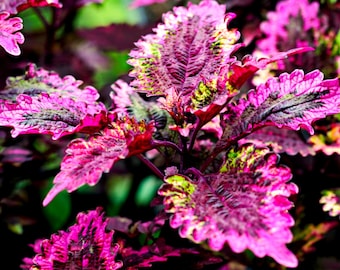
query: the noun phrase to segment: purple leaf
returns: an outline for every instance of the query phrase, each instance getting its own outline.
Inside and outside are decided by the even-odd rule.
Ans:
[[[9,146],[11,147],[7,147],[2,150],[0,155],[0,159],[2,163],[7,163],[20,164],[29,161],[33,159],[33,154],[30,150],[17,146]]]
[[[77,132],[92,132],[100,129],[107,121],[107,111],[103,103],[97,102],[99,94],[95,88],[87,86],[83,89],[78,88],[83,82],[75,80],[71,75],[60,79],[58,74],[52,71],[47,71],[41,68],[37,69],[34,65],[30,64],[24,76],[21,76],[8,78],[6,89],[0,92],[0,125],[13,127],[12,136],[15,137],[21,134],[33,133],[46,134],[51,134],[53,139],[57,139],[63,136]]]
[[[316,151],[311,145],[307,143],[300,137],[296,131],[290,129],[284,128],[278,128],[274,126],[268,126],[255,131],[246,137],[238,141],[240,145],[242,144],[251,143],[259,147],[268,147],[276,153],[286,153],[292,155],[301,154],[302,156],[315,155]]]
[[[25,1],[27,0],[2,0],[0,4],[0,12],[2,11],[6,11],[10,13],[11,14],[15,14],[19,11],[17,11],[17,7],[27,2]]]
[[[158,25],[154,34],[150,34],[145,36],[135,44],[138,47],[130,52],[131,59],[128,62],[134,67],[130,74],[134,79],[131,85],[137,87],[137,91],[144,92],[148,95],[175,96],[180,96],[180,106],[187,107],[191,105],[192,101],[195,97],[194,92],[198,87],[201,82],[211,81],[219,76],[221,67],[227,64],[230,59],[230,55],[242,45],[240,44],[233,44],[238,40],[240,35],[238,31],[234,30],[228,30],[226,24],[236,15],[232,14],[225,15],[225,5],[220,5],[214,1],[204,0],[197,5],[190,3],[187,8],[183,7],[175,7],[173,11],[166,13],[163,17],[163,23]],[[171,115],[172,108],[170,103],[168,109]]]
[[[140,36],[145,35],[151,31],[154,25],[141,26],[137,25],[121,24],[113,24],[111,25],[102,27],[98,27],[91,29],[78,29],[77,34],[84,39],[85,39],[94,44],[99,48],[106,51],[113,50],[117,50],[121,51],[126,50],[130,50],[134,48],[134,43]],[[126,35],[127,32],[130,35]]]
[[[313,134],[312,122],[323,117],[333,114],[340,112],[340,102],[339,79],[323,80],[323,73],[317,70],[304,74],[302,70],[295,70],[291,74],[285,73],[281,74],[278,78],[271,78],[264,84],[259,85],[255,90],[251,90],[247,95],[238,100],[233,104],[229,104],[227,113],[224,116],[224,131],[221,142],[215,147],[222,148],[231,141],[246,135],[258,128],[267,125],[273,125],[280,128],[285,127],[295,130],[302,128],[306,129],[311,134]]]
[[[18,17],[9,18],[10,15],[11,14],[5,11],[4,12],[0,12],[0,46],[4,48],[5,49],[7,53],[17,56],[20,55],[21,51],[18,45],[24,43],[24,37],[22,33],[18,32],[18,31],[22,29],[23,27],[22,19]]]
[[[196,172],[194,181],[185,175],[177,174],[169,175],[169,169],[164,183],[158,193],[164,197],[165,211],[171,214],[170,225],[174,228],[179,228],[179,234],[197,243],[207,241],[211,249],[219,252],[227,242],[234,252],[239,253],[249,249],[258,257],[263,257],[267,255],[273,258],[279,263],[288,267],[296,267],[298,262],[294,254],[287,249],[285,244],[291,242],[293,237],[289,229],[295,222],[287,211],[294,205],[287,199],[291,195],[297,193],[297,186],[292,183],[287,183],[291,178],[291,173],[288,167],[277,165],[278,158],[276,154],[270,153],[268,149],[256,149],[250,145],[246,145],[238,150],[231,149],[218,174],[202,175]]]
[[[279,1],[275,11],[269,11],[267,14],[267,21],[263,21],[260,26],[260,28],[263,33],[264,38],[257,40],[257,46],[260,51],[266,54],[275,54],[276,52],[297,46],[302,43],[311,43],[310,39],[315,37],[308,37],[308,34],[312,31],[316,31],[320,35],[322,20],[319,15],[320,9],[319,11],[320,4],[316,1],[301,0],[297,2],[294,0]],[[280,66],[284,68],[284,63],[279,62]],[[316,44],[312,43],[313,47]]]
[[[80,138],[71,141],[66,150],[66,155],[63,159],[61,165],[61,170],[53,181],[54,185],[45,198],[42,205],[46,206],[60,191],[65,190],[71,192],[85,184],[92,186],[96,184],[100,179],[102,173],[108,173],[115,162],[126,157],[138,154],[151,149],[151,143],[152,135],[154,130],[153,123],[147,124],[143,122],[138,123],[133,119],[126,118],[121,120],[117,119],[97,135],[93,135],[87,140]]]
[[[79,7],[80,7],[94,3],[95,3],[99,4],[103,2],[105,0],[76,0],[75,3],[76,1],[76,6]]]
[[[164,262],[168,260],[168,257],[180,257],[181,253],[179,249],[175,249],[163,243],[158,239],[157,243],[150,246],[143,246],[138,250],[134,250],[130,247],[121,249],[121,253],[125,268],[128,269],[142,269],[148,267],[148,268],[152,267],[152,263],[159,262]]]
[[[97,207],[96,211],[80,212],[77,216],[76,223],[68,228],[67,231],[60,231],[51,235],[50,239],[39,239],[31,246],[36,254],[33,258],[24,258],[23,262],[22,269],[86,269],[93,269],[114,270],[119,269],[124,266],[121,261],[115,260],[119,250],[119,245],[112,240],[114,234],[114,230],[106,231],[107,219],[103,217],[102,207]]]

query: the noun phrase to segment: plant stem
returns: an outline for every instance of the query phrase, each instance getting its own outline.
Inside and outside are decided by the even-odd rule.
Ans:
[[[156,147],[169,147],[174,149],[180,153],[182,153],[182,151],[178,146],[178,145],[172,142],[168,141],[164,141],[154,140],[153,142],[153,146]]]
[[[159,177],[159,178],[163,180],[164,179],[164,175],[152,162],[143,155],[142,154],[139,154],[135,156],[140,160],[152,170],[155,175]]]
[[[190,152],[192,149],[194,145],[194,143],[195,141],[199,130],[202,128],[201,122],[198,118],[197,124],[192,134],[190,139],[188,151]]]

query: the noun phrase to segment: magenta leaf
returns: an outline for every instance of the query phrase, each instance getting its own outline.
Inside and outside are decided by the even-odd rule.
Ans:
[[[26,0],[2,0],[0,3],[0,12],[2,11],[6,11],[10,13],[11,14],[16,14],[17,12],[17,7],[21,5],[22,4],[26,3]]]
[[[151,143],[152,136],[154,129],[153,123],[147,124],[144,122],[136,122],[134,119],[124,118],[120,120],[117,119],[104,129],[97,135],[93,135],[87,140],[81,138],[75,139],[69,144],[66,150],[66,155],[63,159],[61,165],[61,170],[57,175],[53,181],[54,185],[45,198],[42,205],[46,206],[60,191],[65,190],[71,192],[86,184],[93,186],[99,181],[103,173],[108,173],[116,161],[134,155],[141,153],[152,148]]]
[[[160,241],[157,241],[161,243],[156,243],[150,246],[144,246],[138,250],[135,250],[130,247],[121,249],[121,254],[124,266],[128,268],[125,269],[136,269],[151,268],[153,263],[160,262],[164,262],[168,260],[168,257],[181,257],[181,251],[166,245]]]
[[[113,91],[110,94],[112,102],[112,107],[111,111],[116,113],[119,115],[125,115],[130,114],[128,115],[133,116],[138,120],[149,120],[148,113],[148,107],[151,106],[152,102],[146,102],[129,84],[122,80],[118,80],[114,84],[110,85]]]
[[[236,88],[240,88],[244,83],[248,79],[258,71],[258,70],[263,69],[269,64],[281,60],[288,58],[290,56],[301,53],[306,52],[313,50],[313,48],[309,47],[303,47],[301,48],[297,48],[289,50],[285,52],[277,52],[272,56],[268,58],[264,58],[256,59],[251,55],[247,55],[243,57],[242,61],[236,61],[231,64],[230,68],[231,74],[228,80],[229,84]]]
[[[92,132],[100,129],[107,121],[107,111],[105,107],[101,102],[96,102],[100,95],[94,87],[87,86],[83,89],[78,88],[83,82],[75,80],[71,75],[60,79],[58,74],[52,71],[47,71],[41,68],[37,69],[34,65],[30,64],[24,76],[21,76],[8,78],[6,88],[0,92],[0,125],[5,126],[13,127],[12,136],[15,137],[20,134],[35,133],[52,135],[52,139],[57,139],[62,136],[78,132]]]
[[[0,154],[0,159],[2,163],[7,163],[20,164],[29,161],[33,159],[33,155],[32,151],[29,150],[18,146],[11,146],[3,149]]]
[[[31,7],[41,7],[50,6],[60,8],[62,7],[62,4],[58,1],[60,0],[2,0],[0,4],[0,12],[3,11],[9,12],[11,14],[16,14],[19,12]]]
[[[62,3],[58,0],[26,0],[25,2],[20,5],[17,6],[17,10],[20,11],[33,7],[44,7],[48,6],[60,8],[62,7]]]
[[[227,26],[230,20],[234,18],[236,14],[230,13],[225,14],[225,5],[220,5],[214,1],[203,0],[197,5],[189,3],[187,7],[175,7],[172,12],[166,13],[163,17],[163,23],[158,25],[153,34],[146,35],[136,43],[137,48],[130,52],[131,59],[127,62],[134,67],[130,73],[134,79],[131,84],[137,91],[152,95],[162,96],[161,105],[171,115],[175,122],[175,129],[184,136],[188,135],[191,129],[198,129],[207,123],[219,113],[230,100],[238,93],[240,86],[258,70],[275,61],[286,58],[291,55],[311,50],[311,48],[300,48],[277,54],[271,58],[255,59],[249,55],[239,61],[232,54],[241,47],[241,43],[236,44],[240,36],[239,32],[235,29],[228,30]],[[199,123],[195,123],[186,116],[189,111],[198,118]]]
[[[255,131],[246,137],[238,141],[239,144],[251,143],[259,147],[269,147],[273,152],[278,153],[285,153],[289,155],[294,155],[299,154],[303,156],[314,155],[316,154],[316,152],[312,145],[311,145],[301,138],[303,136],[299,136],[298,132],[290,129],[284,128],[278,128],[274,126],[268,126]]]
[[[301,0],[297,2],[293,0],[285,0],[277,3],[275,11],[269,11],[267,14],[267,21],[264,21],[259,25],[264,37],[257,41],[257,49],[268,55],[274,54],[280,51],[297,46],[300,44],[310,44],[311,46],[315,46],[314,41],[315,37],[310,37],[311,33],[316,32],[315,36],[319,36],[322,31],[323,20],[319,17],[320,11],[320,4],[316,1]],[[281,61],[279,65],[282,69],[286,65]]]
[[[228,154],[218,174],[202,175],[194,169],[195,181],[186,175],[178,174],[171,174],[169,169],[164,184],[159,190],[159,194],[165,197],[164,204],[166,212],[171,213],[170,225],[174,228],[179,228],[179,234],[183,237],[188,238],[197,243],[207,241],[212,250],[220,251],[227,242],[234,252],[239,253],[249,249],[258,257],[270,256],[279,263],[288,267],[296,267],[298,262],[294,254],[286,248],[285,244],[292,241],[292,234],[288,228],[294,225],[294,221],[287,211],[294,205],[287,199],[291,195],[297,193],[297,186],[292,183],[287,183],[291,178],[291,173],[288,167],[278,165],[278,156],[270,152],[267,148],[257,149],[250,145],[246,145],[239,149],[231,149]]]
[[[166,13],[163,17],[163,23],[158,25],[154,34],[150,34],[145,36],[135,44],[138,47],[130,52],[131,59],[128,62],[134,67],[130,74],[134,79],[131,85],[137,87],[137,91],[144,92],[148,95],[175,96],[180,96],[180,106],[187,108],[192,103],[192,99],[196,100],[196,96],[195,92],[201,82],[204,84],[212,81],[220,76],[221,67],[227,64],[230,59],[230,55],[239,48],[242,44],[235,44],[240,35],[235,29],[227,30],[227,22],[234,17],[234,13],[225,15],[225,5],[220,5],[214,1],[203,0],[197,5],[189,3],[187,7],[175,7],[173,11]],[[222,94],[216,92],[208,99],[199,102],[206,105],[214,99],[215,95]],[[163,104],[169,104],[167,108],[171,113],[173,105],[168,102]],[[225,91],[226,86],[224,85],[220,91]]]
[[[295,70],[291,74],[285,73],[281,74],[278,78],[271,78],[264,84],[259,85],[255,90],[249,91],[247,95],[238,100],[234,104],[229,104],[227,113],[224,116],[224,132],[222,136],[222,140],[217,144],[216,148],[223,148],[232,141],[253,132],[257,128],[267,125],[274,125],[280,128],[284,127],[295,130],[302,128],[313,134],[312,122],[316,120],[332,114],[339,113],[340,109],[339,105],[340,101],[339,80],[337,79],[323,80],[323,73],[317,70],[304,74],[302,70]]]
[[[6,52],[15,56],[16,56],[20,55],[21,51],[18,45],[24,43],[24,37],[22,33],[18,32],[18,31],[22,29],[23,27],[22,19],[18,17],[9,18],[10,15],[11,14],[5,11],[4,12],[0,12],[0,46],[4,48]]]
[[[22,269],[82,269],[95,270],[99,269],[108,270],[113,270],[123,268],[123,263],[115,259],[119,251],[119,245],[113,241],[114,230],[106,231],[108,220],[103,217],[103,210],[100,206],[95,210],[84,212],[80,212],[77,216],[76,223],[68,228],[66,231],[60,231],[54,234],[48,239],[39,239],[31,246],[36,254],[33,258],[24,258],[23,262]]]

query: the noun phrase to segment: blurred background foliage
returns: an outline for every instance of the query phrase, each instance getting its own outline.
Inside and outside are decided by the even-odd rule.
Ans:
[[[73,224],[77,213],[102,206],[108,216],[126,217],[135,222],[153,219],[158,210],[150,207],[158,189],[162,182],[151,173],[149,169],[135,157],[120,161],[115,165],[110,174],[104,174],[100,182],[94,187],[85,186],[72,193],[62,192],[46,207],[42,207],[42,200],[51,187],[54,176],[58,173],[60,164],[65,148],[74,136],[69,134],[56,142],[46,135],[28,135],[11,138],[8,128],[0,128],[0,242],[5,251],[1,253],[2,262],[10,263],[9,269],[18,269],[23,257],[32,255],[29,245],[39,238],[47,238],[58,230],[65,229]],[[119,78],[130,80],[127,74],[131,67],[126,63],[129,52],[140,37],[150,32],[161,20],[162,13],[168,11],[174,4],[184,4],[186,1],[171,1],[135,9],[129,8],[130,0],[104,0],[102,4],[92,3],[77,9],[73,6],[72,1],[64,0],[65,8],[59,10],[52,8],[30,8],[18,14],[24,21],[23,33],[26,40],[22,47],[22,55],[15,57],[0,51],[0,76],[1,88],[5,86],[6,78],[23,74],[27,63],[32,62],[47,69],[57,71],[61,77],[71,75],[89,85],[95,86],[101,94],[101,101],[110,107],[110,85]],[[321,190],[335,185],[334,181],[339,180],[340,159],[336,154],[326,159],[323,154],[314,157],[288,156],[282,155],[281,161],[292,168],[294,179],[300,189],[293,215],[296,219],[294,230],[295,239],[292,248],[301,251],[302,269],[340,269],[340,250],[331,248],[331,244],[340,242],[339,230],[331,230],[337,226],[337,222],[323,211],[318,201]],[[246,46],[240,50],[240,54],[251,53],[255,46],[252,39],[256,37],[260,21],[270,9],[274,11],[277,1],[266,0],[238,2],[232,0],[224,1],[229,9],[238,15],[231,23],[231,27],[236,27],[241,31],[243,39],[250,38]],[[336,4],[334,0],[323,0],[322,5]],[[178,241],[177,231],[176,236],[173,241]],[[339,33],[337,39],[340,45]]]

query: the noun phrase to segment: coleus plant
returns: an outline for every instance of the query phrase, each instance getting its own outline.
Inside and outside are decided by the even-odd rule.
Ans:
[[[259,70],[272,63],[296,54],[311,51],[309,47],[295,48],[260,60],[248,54],[240,60],[234,55],[243,44],[238,42],[240,35],[237,29],[229,29],[228,24],[236,15],[232,13],[225,13],[225,6],[213,0],[204,0],[197,4],[189,3],[187,7],[177,7],[163,16],[163,22],[158,25],[151,34],[142,37],[131,52],[128,62],[132,67],[130,83],[120,80],[112,84],[111,100],[112,104],[109,108],[99,101],[99,92],[92,86],[82,87],[82,82],[71,76],[60,77],[57,73],[29,63],[25,75],[8,78],[5,89],[0,92],[0,125],[14,128],[11,132],[13,137],[23,134],[49,134],[56,140],[69,134],[79,134],[79,138],[74,139],[68,144],[59,172],[54,179],[52,188],[43,201],[44,206],[48,205],[58,193],[64,190],[72,192],[86,184],[92,186],[99,182],[103,173],[108,173],[117,161],[135,156],[141,159],[164,183],[157,192],[162,198],[163,210],[169,219],[170,226],[179,231],[179,235],[210,250],[223,253],[227,246],[232,252],[241,253],[248,249],[258,257],[270,256],[278,263],[287,267],[296,267],[298,263],[297,257],[286,246],[293,238],[290,228],[294,225],[294,220],[288,211],[294,206],[289,197],[299,192],[297,186],[291,182],[292,174],[289,168],[279,162],[279,153],[309,153],[309,145],[299,145],[299,151],[280,145],[273,145],[270,127],[276,127],[286,132],[303,129],[313,135],[313,121],[340,112],[340,98],[339,79],[325,79],[321,71],[315,70],[305,74],[301,68],[269,79],[255,88],[244,91],[245,82]],[[117,250],[113,247],[112,264],[104,269],[115,269],[122,266],[114,260]],[[255,143],[250,139],[252,134],[263,131],[260,142]],[[43,243],[50,247],[53,239],[60,238],[64,243],[72,240],[61,235]],[[45,260],[39,257],[25,262],[38,265]],[[164,163],[156,165],[152,162],[155,157],[161,157]],[[13,42],[23,42],[21,36]],[[103,217],[96,212],[94,219]],[[10,46],[2,45],[9,52]]]

